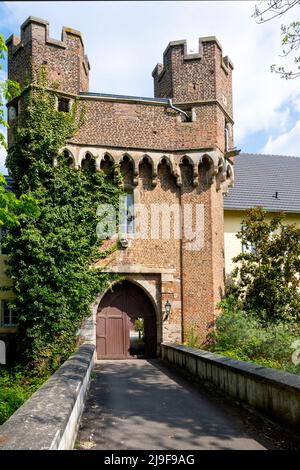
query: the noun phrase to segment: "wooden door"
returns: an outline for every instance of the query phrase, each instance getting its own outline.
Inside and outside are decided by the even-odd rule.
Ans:
[[[97,342],[97,358],[111,358],[113,359],[130,357],[130,346],[129,333],[135,320],[140,317],[144,318],[145,332],[145,355],[153,358],[156,354],[156,317],[154,307],[146,294],[137,286],[127,281],[123,281],[105,295],[100,303],[97,314],[96,338]]]
[[[97,316],[96,336],[97,340],[97,358],[123,358],[129,356],[129,337],[128,318],[125,310],[124,309],[124,296],[122,292],[121,293],[117,292],[115,296],[114,293],[110,293],[105,297],[101,307],[98,311]]]

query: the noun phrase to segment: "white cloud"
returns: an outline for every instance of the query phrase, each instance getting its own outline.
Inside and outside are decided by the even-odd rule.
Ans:
[[[293,127],[292,129],[287,132],[273,138],[273,136],[270,136],[265,146],[261,149],[261,153],[268,153],[288,155],[295,156],[300,156],[300,137],[299,139],[300,133],[300,118]]]
[[[19,25],[30,15],[47,19],[50,23],[50,36],[59,39],[62,25],[66,25],[82,31],[87,53],[91,62],[90,85],[91,91],[150,96],[154,95],[151,73],[157,62],[162,62],[162,53],[170,40],[187,39],[189,49],[197,50],[197,39],[201,36],[216,35],[223,46],[224,54],[229,55],[235,66],[233,81],[235,132],[235,140],[243,151],[251,151],[251,148],[243,148],[243,140],[260,131],[266,132],[266,140],[271,135],[274,143],[276,138],[288,132],[295,118],[291,113],[289,104],[299,91],[299,80],[287,81],[270,72],[270,64],[280,63],[280,24],[294,20],[295,10],[291,9],[284,17],[258,26],[251,16],[254,10],[255,1],[173,2],[9,2],[5,3],[7,21],[7,25],[14,24],[14,32],[19,35]],[[297,100],[294,110],[299,112],[300,104]]]

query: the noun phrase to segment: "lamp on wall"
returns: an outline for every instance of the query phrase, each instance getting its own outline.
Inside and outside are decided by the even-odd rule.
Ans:
[[[167,320],[169,317],[171,310],[171,304],[168,299],[167,302],[165,304],[165,316],[164,320]]]

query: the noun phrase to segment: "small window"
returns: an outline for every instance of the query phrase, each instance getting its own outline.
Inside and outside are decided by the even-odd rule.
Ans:
[[[5,238],[8,232],[8,229],[3,227],[1,227],[0,230],[0,253],[1,255],[5,255],[9,254],[9,253],[8,249],[4,246],[3,245],[3,241]]]
[[[17,322],[17,315],[12,310],[10,306],[8,301],[4,300],[1,300],[1,326],[4,327],[11,327],[16,326]]]
[[[133,204],[133,192],[129,192],[125,194],[123,201],[123,206],[121,209],[121,218],[120,223],[121,233],[133,233],[134,231],[134,225]]]
[[[183,111],[187,114],[185,115],[181,114],[180,116],[181,122],[186,123],[190,123],[196,121],[196,115],[194,109],[186,109]]]
[[[61,112],[66,112],[66,113],[70,111],[70,101],[69,99],[60,97],[59,99],[58,97],[58,111]]]
[[[230,150],[229,145],[230,141],[230,137],[231,133],[230,124],[225,121],[224,133],[225,143],[225,152],[228,152]]]
[[[8,111],[8,115],[9,121],[13,121],[18,117],[19,111],[19,107],[18,103],[14,103],[16,104],[9,106]]]

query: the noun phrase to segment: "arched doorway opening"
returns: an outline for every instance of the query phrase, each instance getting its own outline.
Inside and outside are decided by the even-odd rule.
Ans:
[[[100,303],[97,312],[96,340],[97,354],[97,359],[106,358],[113,358],[117,359],[121,358],[140,357],[155,357],[157,348],[157,335],[156,316],[155,309],[150,299],[144,291],[138,286],[128,281],[121,281],[105,294]]]

